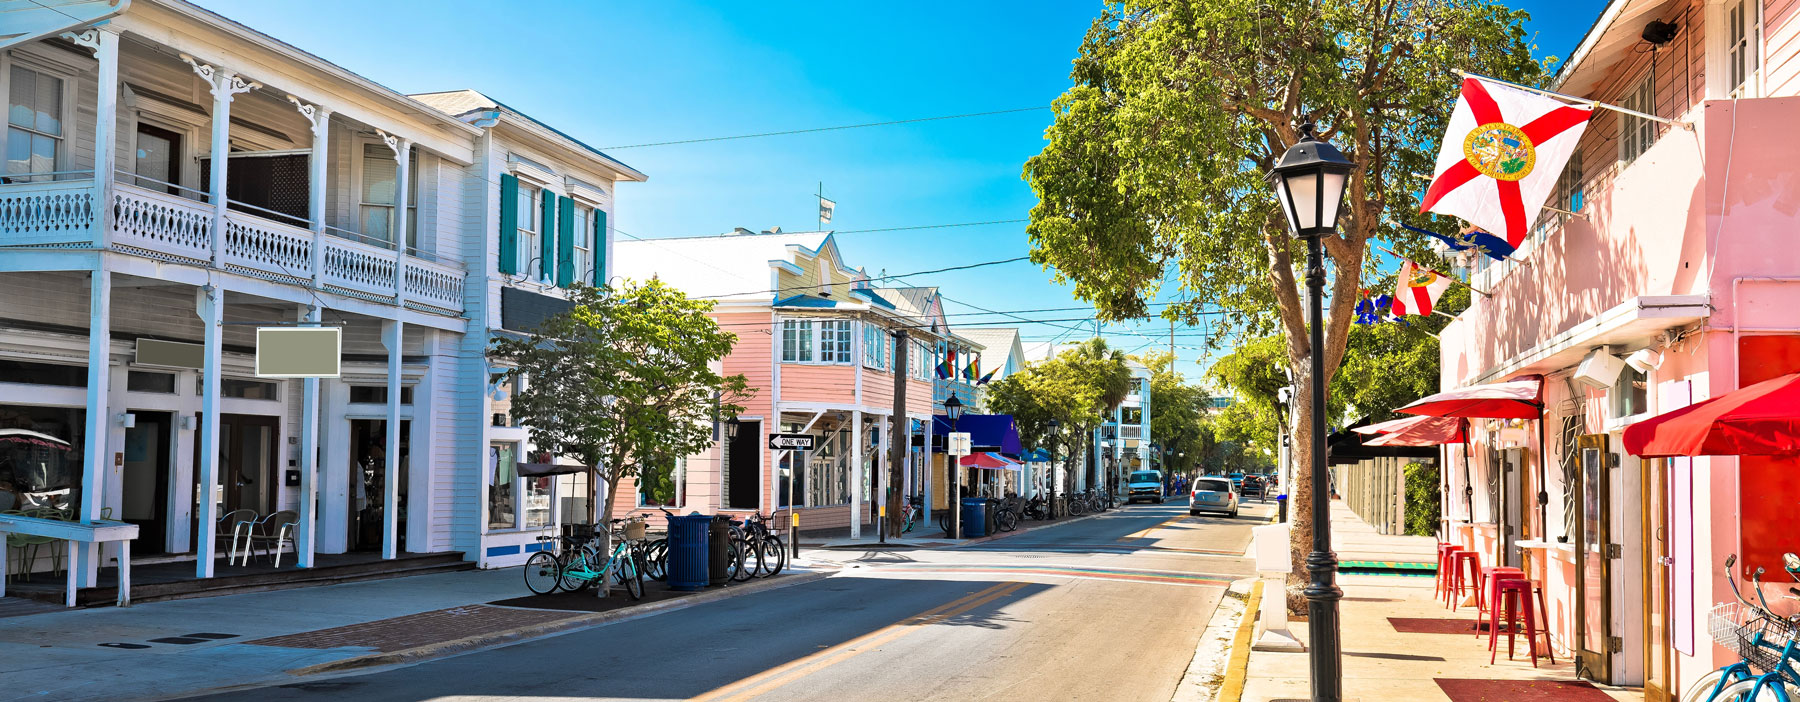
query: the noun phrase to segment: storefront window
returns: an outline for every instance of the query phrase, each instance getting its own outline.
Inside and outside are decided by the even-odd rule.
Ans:
[[[837,431],[824,437],[808,463],[805,479],[806,495],[804,506],[815,507],[848,504],[850,500],[849,486],[850,478],[847,454],[848,431]]]
[[[669,465],[656,468],[648,468],[643,470],[638,477],[638,506],[676,507],[680,505],[682,488],[685,477],[685,459],[678,459]]]
[[[71,516],[79,504],[82,479],[83,423],[86,410],[74,408],[0,406],[0,510],[54,509]]]
[[[517,482],[517,443],[497,442],[490,445],[488,461],[489,507],[488,525],[490,529],[510,529],[516,527],[516,513],[515,486]]]
[[[551,510],[554,476],[526,478],[525,482],[525,527],[530,528],[545,527],[551,525]]]

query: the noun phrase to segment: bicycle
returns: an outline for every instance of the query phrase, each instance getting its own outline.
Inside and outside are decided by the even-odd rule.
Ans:
[[[1016,497],[1009,497],[1002,499],[989,499],[989,508],[995,510],[995,525],[998,532],[1010,532],[1016,529],[1020,518],[1019,513],[1019,508]]]
[[[901,533],[910,533],[916,525],[923,510],[923,501],[921,496],[914,495],[908,497],[902,508],[903,523]]]
[[[546,595],[561,590],[574,592],[587,590],[597,582],[606,584],[623,583],[632,600],[641,600],[644,593],[643,572],[632,552],[631,541],[643,539],[643,524],[642,520],[614,519],[608,533],[615,542],[610,554],[602,561],[597,539],[587,541],[572,549],[566,560],[554,550],[541,550],[531,556],[526,563],[524,575],[528,589],[535,594]],[[546,540],[556,537],[540,537]]]
[[[1681,698],[1682,702],[1740,701],[1749,700],[1783,702],[1800,701],[1800,671],[1795,670],[1797,632],[1800,628],[1800,614],[1784,618],[1773,613],[1761,591],[1760,577],[1765,571],[1760,567],[1751,575],[1760,606],[1750,603],[1741,593],[1733,571],[1737,558],[1733,553],[1725,561],[1728,582],[1738,602],[1718,604],[1709,613],[1709,633],[1719,645],[1740,654],[1740,660],[1705,675],[1688,688]],[[1784,553],[1784,565],[1790,576],[1800,583],[1800,556]],[[1787,599],[1800,600],[1800,588],[1790,587]]]
[[[745,552],[746,570],[756,577],[767,577],[779,574],[785,568],[787,561],[787,549],[782,539],[769,526],[769,518],[759,513],[746,518],[743,529],[745,536]],[[757,563],[752,569],[747,565],[749,558],[753,553]]]

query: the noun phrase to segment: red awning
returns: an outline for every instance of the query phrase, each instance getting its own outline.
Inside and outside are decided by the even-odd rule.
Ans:
[[[1364,441],[1364,446],[1434,446],[1452,443],[1466,443],[1465,429],[1466,422],[1463,418],[1447,417],[1420,416],[1408,419],[1418,420],[1407,426]]]
[[[963,467],[993,469],[1018,469],[1021,464],[996,453],[990,452],[979,452],[962,457],[960,463]]]
[[[1626,427],[1623,437],[1625,450],[1644,458],[1711,455],[1784,455],[1800,453],[1800,373],[1775,378],[1645,420]]]
[[[1525,379],[1460,388],[1425,397],[1397,410],[1399,413],[1440,417],[1540,419],[1542,411],[1541,390],[1542,376],[1529,376]]]
[[[1432,418],[1427,416],[1410,416],[1402,418],[1351,428],[1356,433],[1368,435],[1385,435],[1402,430]]]

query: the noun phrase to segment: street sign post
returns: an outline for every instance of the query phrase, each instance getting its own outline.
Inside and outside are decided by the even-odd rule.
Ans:
[[[814,449],[815,436],[808,434],[770,434],[768,446],[771,450],[801,450],[810,451]]]

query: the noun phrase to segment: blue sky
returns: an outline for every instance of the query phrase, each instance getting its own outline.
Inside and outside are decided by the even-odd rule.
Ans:
[[[647,3],[312,0],[198,0],[202,5],[406,93],[473,87],[596,146],[605,147],[1045,106],[1067,87],[1069,62],[1100,3],[1093,0],[1030,0],[1015,2],[799,3],[663,0]],[[833,229],[852,230],[1024,219],[1035,200],[1020,176],[1023,161],[1039,151],[1052,113],[1046,110],[801,135],[607,151],[651,176],[618,192],[617,229],[644,238],[717,234],[734,228],[816,229],[814,193],[820,188],[838,204]],[[1029,251],[1021,223],[972,227],[841,234],[838,242],[850,264],[892,274],[1023,256]],[[899,284],[940,285],[947,297],[997,311],[1073,307],[1081,304],[1029,261],[968,271],[907,277]],[[1603,7],[1603,0],[1523,0],[1541,54],[1566,56]],[[1166,321],[1108,325],[1113,342],[1128,351],[1168,343]],[[1177,329],[1175,343],[1183,361],[1201,361],[1199,329]],[[1078,322],[1020,325],[1028,339],[1053,337]],[[1078,311],[1024,314],[1033,319],[1080,317]],[[987,315],[952,317],[952,322],[1005,320]],[[975,311],[953,302],[951,314]],[[1191,379],[1200,369],[1183,364]]]

